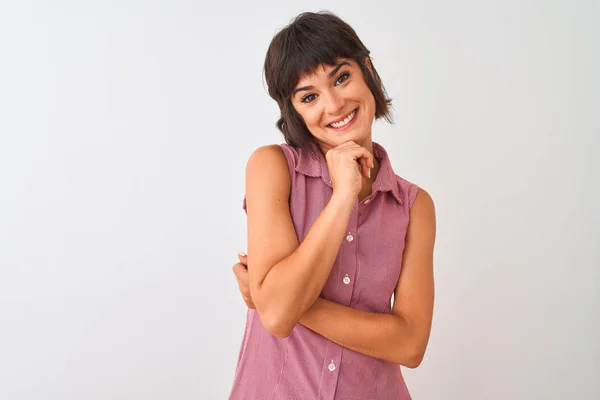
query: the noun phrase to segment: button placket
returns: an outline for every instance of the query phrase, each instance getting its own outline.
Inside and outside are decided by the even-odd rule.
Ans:
[[[335,363],[334,365],[334,361],[333,358],[328,366],[329,371],[333,372],[336,368]]]
[[[345,237],[346,243],[341,244],[344,249],[344,255],[341,266],[340,275],[343,285],[341,285],[342,289],[340,303],[346,306],[350,306],[355,285],[354,281],[356,273],[357,264],[357,248],[356,248],[358,241],[357,232],[360,206],[357,199],[352,211],[350,217]]]
[[[327,400],[333,400],[335,396],[341,365],[343,348],[339,345],[328,340],[327,343],[323,360],[323,368],[321,378],[321,383],[319,387],[318,399]]]

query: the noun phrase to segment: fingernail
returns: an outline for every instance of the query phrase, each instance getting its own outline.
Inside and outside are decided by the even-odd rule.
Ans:
[[[368,171],[369,178],[371,178],[371,168],[369,168]]]
[[[239,251],[239,253],[238,254],[242,256],[246,256],[246,253],[242,252],[244,251]]]

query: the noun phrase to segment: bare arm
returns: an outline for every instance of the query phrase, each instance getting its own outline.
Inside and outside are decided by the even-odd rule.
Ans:
[[[248,268],[250,293],[264,326],[274,335],[280,337],[288,336],[303,314],[310,308],[321,292],[327,280],[341,244],[354,202],[354,197],[347,194],[334,194],[312,226],[303,241],[299,245],[292,221],[288,201],[290,190],[290,180],[287,163],[283,152],[279,146],[266,146],[256,150],[249,159],[246,170],[246,195],[248,222]]]
[[[305,326],[342,346],[361,353],[412,368],[417,367],[422,361],[429,338],[431,328],[434,297],[433,264],[433,251],[436,228],[434,206],[428,193],[420,189],[410,213],[410,219],[403,258],[402,271],[395,293],[392,314],[382,314],[358,310],[320,298],[310,308],[300,321]]]

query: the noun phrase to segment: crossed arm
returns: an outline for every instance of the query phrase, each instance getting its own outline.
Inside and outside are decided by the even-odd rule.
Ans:
[[[416,199],[411,209],[402,264],[401,274],[394,293],[394,302],[391,314],[379,314],[355,309],[318,297],[298,321],[303,325],[336,343],[357,352],[415,369],[422,361],[429,339],[432,319],[434,298],[433,253],[436,231],[435,213],[433,201],[426,191],[419,189]],[[241,257],[240,262],[233,267],[242,294],[248,306],[253,306],[248,285],[247,271],[245,271],[245,257]]]

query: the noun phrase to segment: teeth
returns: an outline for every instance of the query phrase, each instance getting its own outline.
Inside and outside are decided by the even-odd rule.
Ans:
[[[356,113],[356,110],[354,110],[351,114],[342,121],[334,123],[331,123],[330,125],[335,128],[340,128],[344,126],[350,122],[354,117]]]

